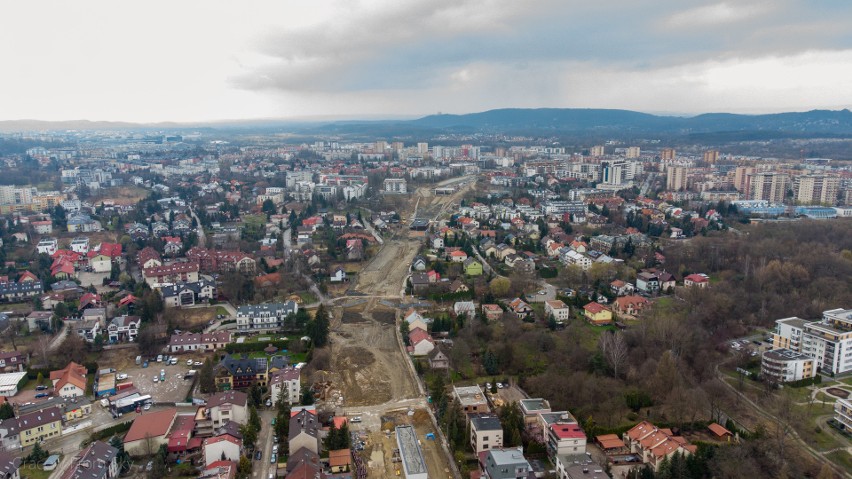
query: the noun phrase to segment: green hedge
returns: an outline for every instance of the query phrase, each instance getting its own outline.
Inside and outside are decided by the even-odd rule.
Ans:
[[[289,340],[269,340],[271,341],[238,343],[230,343],[226,345],[225,349],[229,354],[248,353],[262,351],[271,344],[276,347],[279,351],[286,349],[289,349]]]
[[[128,421],[126,422],[117,424],[113,426],[107,428],[100,431],[95,432],[91,434],[91,441],[100,440],[110,438],[115,435],[127,432],[130,428],[133,422],[134,421]]]
[[[822,375],[817,375],[812,378],[808,378],[796,381],[784,383],[784,386],[789,387],[796,388],[800,388],[810,386],[816,384],[821,384],[822,380]]]

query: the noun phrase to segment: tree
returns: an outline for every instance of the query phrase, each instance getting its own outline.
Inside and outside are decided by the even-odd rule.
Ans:
[[[128,472],[132,464],[129,455],[124,448],[123,442],[120,436],[113,436],[108,443],[118,451],[116,457],[117,462],[119,466],[121,472]]]
[[[262,204],[262,211],[268,215],[271,215],[276,213],[276,209],[277,209],[274,203],[271,199],[266,199]]]
[[[37,377],[36,381],[37,385],[42,385],[44,382],[44,376],[42,372],[40,370],[37,375]]]
[[[315,314],[314,319],[308,322],[307,329],[307,333],[315,347],[322,347],[327,344],[329,331],[329,321],[328,314],[323,304],[320,304]]]
[[[258,433],[256,429],[249,424],[247,424],[240,427],[240,432],[243,437],[243,443],[247,449],[253,450],[256,442]]]
[[[213,370],[212,358],[207,357],[199,373],[199,385],[201,392],[207,394],[215,392],[216,388]]]
[[[507,295],[511,287],[511,282],[508,278],[502,277],[497,277],[492,280],[489,284],[489,291],[496,297],[503,297]]]
[[[29,463],[36,464],[43,462],[50,454],[48,450],[41,448],[41,443],[37,441],[34,445],[29,455],[25,458],[25,462]]]
[[[245,455],[240,457],[238,466],[237,471],[236,477],[240,479],[246,479],[250,477],[252,473],[252,461],[248,459]]]
[[[262,393],[261,389],[259,385],[255,383],[250,387],[248,396],[252,407],[258,407],[262,402]]]
[[[301,405],[310,405],[314,404],[314,397],[312,392],[309,387],[304,387],[301,398]]]
[[[605,360],[612,370],[615,378],[619,378],[619,370],[626,364],[628,357],[628,347],[622,332],[609,332],[602,335],[599,341],[599,348]]]
[[[250,417],[249,420],[249,425],[257,431],[259,431],[261,427],[261,423],[256,407],[250,405],[249,410]]]
[[[0,420],[9,419],[15,417],[15,412],[10,402],[4,402],[0,407]]]

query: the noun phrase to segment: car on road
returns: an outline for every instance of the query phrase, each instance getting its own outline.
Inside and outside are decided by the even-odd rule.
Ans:
[[[255,453],[255,460],[260,460],[262,457],[262,452],[259,450],[258,449]]]
[[[48,386],[44,385],[40,385],[36,387],[36,390],[39,391],[47,390],[48,388]]]
[[[275,474],[274,472],[270,472],[268,476],[268,479],[275,479]]]

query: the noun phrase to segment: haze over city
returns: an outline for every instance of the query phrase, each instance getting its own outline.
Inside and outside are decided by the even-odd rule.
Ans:
[[[226,119],[411,117],[436,113],[464,113],[504,107],[558,107],[619,108],[680,114],[722,111],[752,113],[846,108],[852,105],[852,38],[848,33],[852,8],[847,1],[635,1],[597,2],[534,0],[524,2],[435,0],[416,2],[323,0],[315,2],[254,2],[250,5],[219,1],[189,2],[149,2],[134,10],[113,2],[16,2],[6,6],[0,25],[0,41],[5,73],[0,80],[0,119],[151,121],[209,121]]]

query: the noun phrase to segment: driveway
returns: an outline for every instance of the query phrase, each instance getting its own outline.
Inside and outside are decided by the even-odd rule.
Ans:
[[[531,302],[539,303],[551,300],[556,299],[556,287],[547,283],[543,283],[545,284],[540,285],[538,290],[532,292],[527,294],[528,301]],[[546,294],[538,294],[539,291],[544,291]]]

